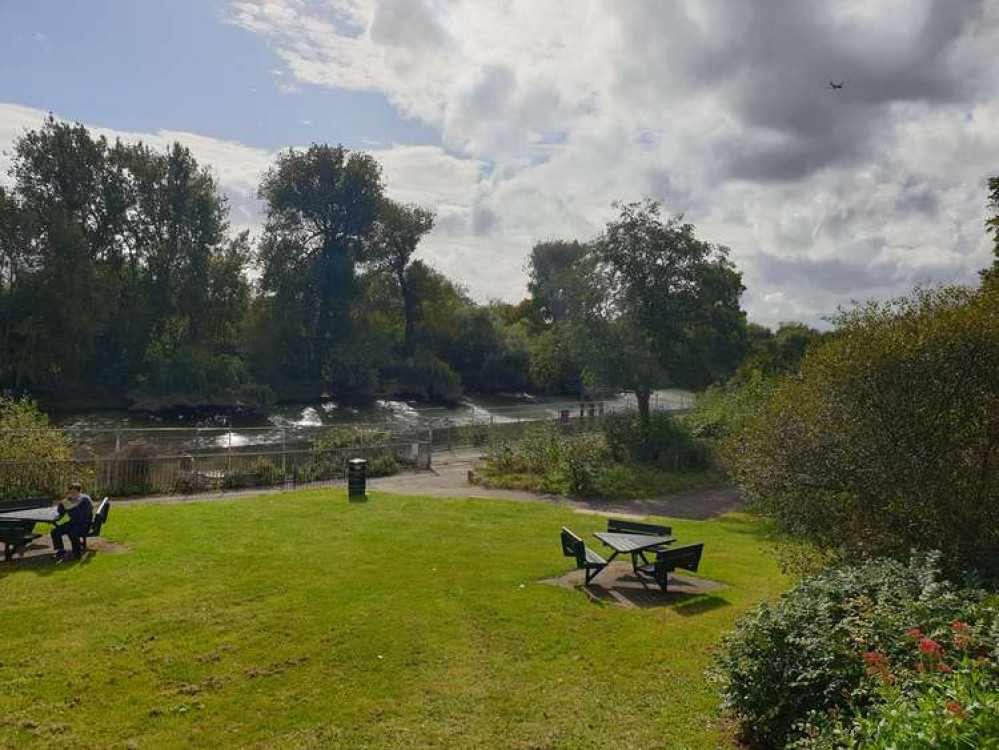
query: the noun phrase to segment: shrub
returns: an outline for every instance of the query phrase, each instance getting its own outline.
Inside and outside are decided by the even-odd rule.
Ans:
[[[257,484],[261,486],[271,486],[277,484],[283,480],[283,473],[279,467],[272,461],[262,456],[258,456],[250,466],[250,471],[256,478]]]
[[[483,461],[486,470],[496,472],[535,475],[538,479],[534,486],[539,491],[563,494],[585,495],[594,493],[601,468],[610,460],[610,454],[602,434],[564,435],[553,425],[538,425],[527,429],[519,439],[495,444],[486,450]]]
[[[49,426],[48,416],[40,411],[34,401],[26,398],[18,399],[0,396],[0,498],[21,497],[42,494],[56,494],[62,491],[70,473],[75,478],[85,481],[70,463],[71,458],[68,446],[61,431]]]
[[[685,427],[665,412],[652,413],[645,421],[635,414],[609,414],[602,420],[601,427],[612,455],[617,461],[651,464],[670,470],[689,470],[706,468],[710,463],[710,454],[706,447],[694,439]]]
[[[874,692],[877,701],[868,712],[851,719],[834,722],[822,731],[815,727],[813,734],[795,746],[817,750],[862,747],[866,750],[951,750],[999,748],[999,672],[994,661],[977,659],[963,662],[948,672],[923,672],[915,683],[901,689],[891,680],[882,681]]]
[[[940,644],[954,642],[953,622],[965,623],[977,633],[988,634],[984,641],[964,644],[963,654],[995,648],[997,622],[996,597],[975,588],[962,588],[942,578],[936,556],[924,556],[907,564],[885,559],[828,571],[804,580],[774,604],[765,603],[740,621],[734,634],[727,638],[718,660],[725,704],[738,720],[743,741],[753,748],[782,747],[790,741],[821,735],[831,716],[850,716],[878,699],[873,693],[884,674],[881,670],[891,664],[893,679],[900,681],[926,667],[926,656],[918,647],[924,639]]]
[[[836,335],[807,353],[799,377],[786,379],[741,436],[732,457],[734,469],[746,493],[782,530],[823,548],[847,554],[906,556],[912,550],[941,549],[946,567],[952,571],[973,567],[996,569],[999,564],[999,406],[999,287],[976,293],[960,287],[918,291],[910,298],[866,306],[840,316]]]
[[[731,383],[725,386],[709,388],[696,396],[693,409],[680,417],[681,423],[686,426],[694,437],[705,439],[737,439],[760,409],[765,405],[776,387],[777,380],[755,373],[748,381],[742,384]]]

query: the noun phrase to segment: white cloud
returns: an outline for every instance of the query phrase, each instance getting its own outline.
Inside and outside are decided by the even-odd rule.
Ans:
[[[611,201],[652,195],[693,220],[706,238],[729,245],[750,289],[745,300],[753,317],[769,323],[796,317],[813,321],[851,299],[902,293],[922,279],[972,282],[989,258],[983,231],[983,181],[989,170],[999,171],[999,69],[993,52],[999,42],[999,6],[979,0],[896,0],[878,5],[851,0],[822,4],[752,4],[722,0],[568,0],[545,2],[534,0],[246,0],[232,4],[228,20],[266,39],[297,83],[382,93],[404,113],[438,127],[444,149],[411,152],[382,155],[391,190],[416,203],[431,195],[442,217],[425,254],[468,285],[475,295],[514,298],[523,291],[522,265],[534,240],[557,236],[589,238],[609,219]],[[829,79],[846,82],[841,92],[828,89]]]

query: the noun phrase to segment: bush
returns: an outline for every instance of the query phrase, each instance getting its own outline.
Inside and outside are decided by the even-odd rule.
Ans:
[[[960,654],[979,656],[982,649],[995,653],[998,623],[995,596],[979,589],[959,587],[941,577],[937,556],[924,556],[905,564],[887,559],[832,570],[804,580],[774,604],[765,603],[740,621],[734,634],[727,638],[718,660],[726,707],[739,721],[742,740],[753,748],[784,747],[789,741],[815,739],[836,724],[830,717],[850,717],[878,700],[876,691],[890,664],[892,680],[899,685],[926,668],[925,654],[918,648],[925,638],[935,643],[954,643],[953,623],[966,623],[985,639],[964,644]]]
[[[586,434],[574,436],[563,435],[555,426],[541,425],[528,428],[518,440],[499,443],[487,449],[483,459],[485,469],[492,472],[535,475],[539,480],[532,486],[539,491],[559,494],[584,495],[595,493],[598,476],[604,465],[611,459],[605,439],[601,434]]]
[[[974,566],[999,572],[999,396],[999,288],[974,292],[959,287],[917,292],[912,298],[867,306],[840,316],[836,335],[807,353],[799,377],[786,379],[741,436],[733,454],[733,467],[747,496],[786,533],[845,555],[890,555],[903,558],[913,550],[941,549],[946,567],[953,572]]]
[[[695,397],[694,408],[680,418],[681,423],[688,428],[695,438],[720,440],[737,439],[759,411],[767,402],[776,387],[776,380],[755,373],[744,385],[731,383],[725,386],[709,388]]]
[[[279,467],[271,460],[259,455],[250,466],[250,473],[254,475],[259,486],[272,486],[281,482],[284,478],[283,473]]]
[[[403,390],[428,400],[449,403],[457,402],[462,396],[461,378],[449,365],[427,351],[421,351],[403,363],[401,376],[404,384]]]
[[[669,471],[706,469],[710,464],[710,453],[706,447],[694,439],[682,425],[665,412],[655,412],[646,421],[634,414],[609,414],[602,420],[601,427],[612,455],[616,461],[653,464]]]
[[[990,660],[971,660],[958,665],[948,673],[932,672],[926,673],[903,690],[887,679],[881,682],[875,693],[878,701],[867,714],[852,720],[840,721],[798,743],[798,747],[819,750],[862,747],[866,750],[951,750],[999,748],[999,677],[995,663]]]
[[[54,495],[62,491],[69,476],[85,481],[73,467],[68,446],[61,431],[49,426],[48,417],[38,409],[34,401],[27,399],[16,399],[0,396],[0,499],[46,494]]]

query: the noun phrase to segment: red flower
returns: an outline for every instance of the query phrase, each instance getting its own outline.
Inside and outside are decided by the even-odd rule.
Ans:
[[[960,635],[956,636],[952,639],[953,646],[958,649],[963,649],[967,648],[970,644],[972,640],[970,636]]]
[[[913,627],[906,631],[906,635],[910,637],[918,639],[922,636],[921,630],[917,627]]]
[[[953,715],[963,717],[965,713],[962,707],[959,703],[955,702],[948,702],[945,707],[947,712]]]
[[[922,638],[918,644],[918,648],[921,653],[928,654],[938,654],[942,652],[942,648],[939,643],[929,638]]]
[[[863,658],[868,664],[875,665],[883,664],[887,658],[884,654],[874,651],[864,653]]]
[[[962,631],[967,631],[971,630],[971,626],[961,621],[953,621],[950,626],[953,630],[961,632]]]
[[[944,662],[937,663],[937,670],[943,673],[948,674],[952,673],[952,668]]]

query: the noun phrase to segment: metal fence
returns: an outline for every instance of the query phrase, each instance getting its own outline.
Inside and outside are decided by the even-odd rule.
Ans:
[[[457,417],[443,410],[425,409],[407,424],[293,425],[246,428],[211,427],[94,429],[90,428],[63,428],[73,459],[60,462],[0,463],[0,497],[35,494],[44,488],[56,490],[75,479],[84,482],[91,494],[121,496],[236,490],[253,487],[287,488],[344,482],[347,459],[357,457],[368,459],[370,477],[389,474],[402,470],[430,469],[435,452],[482,449],[501,441],[517,439],[529,427],[543,423],[556,424],[565,432],[583,432],[596,428],[607,414],[635,411],[635,403],[620,399],[609,402],[596,401],[532,404],[475,412]],[[671,411],[690,407],[681,399],[666,402],[654,401],[651,407]]]

